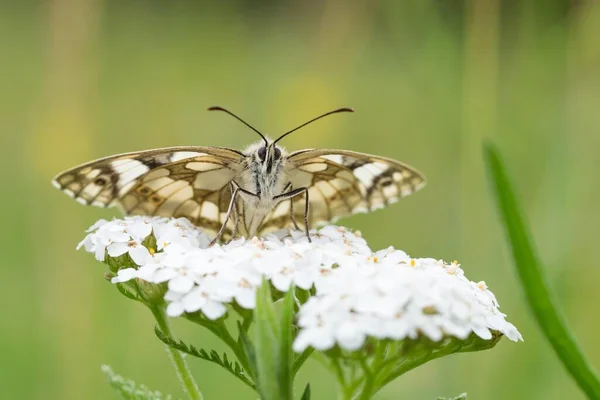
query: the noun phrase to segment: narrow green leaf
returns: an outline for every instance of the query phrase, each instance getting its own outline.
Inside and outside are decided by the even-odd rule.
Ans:
[[[310,383],[307,383],[307,384],[301,398],[301,400],[310,400],[311,396]]]
[[[306,360],[313,354],[314,350],[314,348],[310,347],[306,348],[303,352],[296,356],[295,357],[292,369],[292,373],[294,377]]]
[[[247,334],[241,323],[238,320],[239,340],[243,348],[245,354],[248,361],[249,368],[249,372],[255,382],[258,382],[257,372],[256,351],[253,344]]]
[[[257,291],[255,314],[254,338],[255,348],[256,372],[256,381],[257,388],[263,400],[287,399],[290,397],[282,397],[278,380],[279,376],[278,372],[279,344],[279,328],[268,281],[263,281],[262,285]]]
[[[486,144],[484,151],[488,169],[489,177],[493,187],[498,210],[507,239],[510,245],[514,262],[529,305],[542,331],[573,378],[590,399],[600,399],[600,382],[596,373],[585,357],[568,328],[563,317],[555,305],[556,303],[549,288],[543,267],[537,255],[518,202],[506,173],[498,150],[491,144]]]
[[[197,348],[192,345],[188,345],[181,340],[177,341],[164,334],[158,327],[155,327],[155,334],[162,342],[171,347],[182,352],[218,365],[232,374],[248,386],[254,390],[256,390],[255,386],[237,361],[230,361],[226,353],[223,353],[222,358],[214,349],[209,352],[201,348]]]
[[[268,323],[269,328],[270,327],[274,334],[279,334],[278,332],[280,327],[277,320],[277,315],[276,313],[269,281],[264,279],[257,291],[256,307],[254,311],[255,319],[260,318],[262,324]]]
[[[283,299],[281,312],[279,320],[279,351],[278,358],[275,360],[277,364],[277,373],[280,391],[282,398],[287,398],[291,399],[293,396],[293,369],[294,353],[292,347],[293,336],[294,300],[294,288],[290,286]]]

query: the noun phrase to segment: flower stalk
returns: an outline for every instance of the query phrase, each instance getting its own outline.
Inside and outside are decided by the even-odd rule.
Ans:
[[[169,346],[165,346],[184,390],[190,400],[203,400],[203,397],[184,358],[183,354],[179,351]],[[149,306],[150,309],[162,333],[171,339],[175,340],[167,319],[167,317],[163,307],[155,306]]]

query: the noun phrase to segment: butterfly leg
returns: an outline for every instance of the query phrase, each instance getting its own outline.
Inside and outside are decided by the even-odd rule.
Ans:
[[[294,214],[294,202],[293,198],[290,198],[290,218],[296,230],[300,230],[300,229],[295,219]],[[286,190],[290,189],[292,186],[291,182],[289,182],[285,187],[282,192],[286,192]]]
[[[235,205],[235,201],[238,193],[240,189],[239,187],[236,187],[233,191],[231,198],[225,218],[225,219],[219,231],[213,240],[209,243],[209,247],[212,247],[219,239],[223,234],[226,226],[228,222]]]
[[[232,194],[231,198],[225,218],[225,219],[219,231],[213,240],[209,243],[209,247],[213,246],[219,239],[222,235],[228,222],[232,212],[234,211],[235,205],[235,201],[238,193],[241,193],[256,197],[258,197],[258,195],[242,188],[238,186],[236,186]],[[237,210],[235,210],[235,215],[237,215]]]
[[[237,234],[239,219],[239,213],[236,206],[235,205],[233,210],[234,216],[234,227],[230,241],[230,242],[235,239],[235,237]]]
[[[304,214],[305,230],[306,236],[309,242],[312,242],[309,233],[309,225],[308,221],[309,209],[309,197],[308,188],[302,187],[303,188],[298,188],[290,191],[286,193],[283,193],[274,197],[275,200],[282,200],[293,199],[294,197],[303,193],[305,194],[305,210]]]
[[[290,218],[296,230],[300,230],[300,229],[295,219],[294,215],[293,206],[294,202],[293,198],[291,199],[290,200]]]

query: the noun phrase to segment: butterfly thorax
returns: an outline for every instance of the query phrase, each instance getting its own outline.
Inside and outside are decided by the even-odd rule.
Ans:
[[[251,235],[255,234],[265,216],[279,202],[274,198],[288,189],[284,169],[287,159],[287,155],[285,150],[271,143],[267,146],[262,142],[258,142],[248,147],[244,152],[246,155],[244,172],[241,177],[241,181],[236,183],[243,189],[255,195],[251,195],[242,193],[240,197],[244,203],[244,207],[250,207],[250,210],[244,212],[244,224],[247,230]]]

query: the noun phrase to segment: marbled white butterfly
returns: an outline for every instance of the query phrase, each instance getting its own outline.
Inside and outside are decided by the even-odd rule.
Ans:
[[[304,230],[310,242],[309,227],[355,213],[372,211],[393,203],[423,187],[425,183],[425,177],[415,169],[392,159],[344,150],[307,149],[289,153],[276,144],[285,136],[310,123],[333,113],[354,111],[348,108],[342,108],[321,115],[272,140],[229,111],[220,107],[212,107],[208,110],[225,111],[256,132],[263,139],[242,151],[219,147],[190,146],[172,147],[114,155],[86,163],[57,175],[51,183],[82,204],[104,207],[115,205],[129,215],[153,215],[171,217],[185,217],[197,226],[216,234],[214,241],[239,235],[250,237],[289,227]]]

